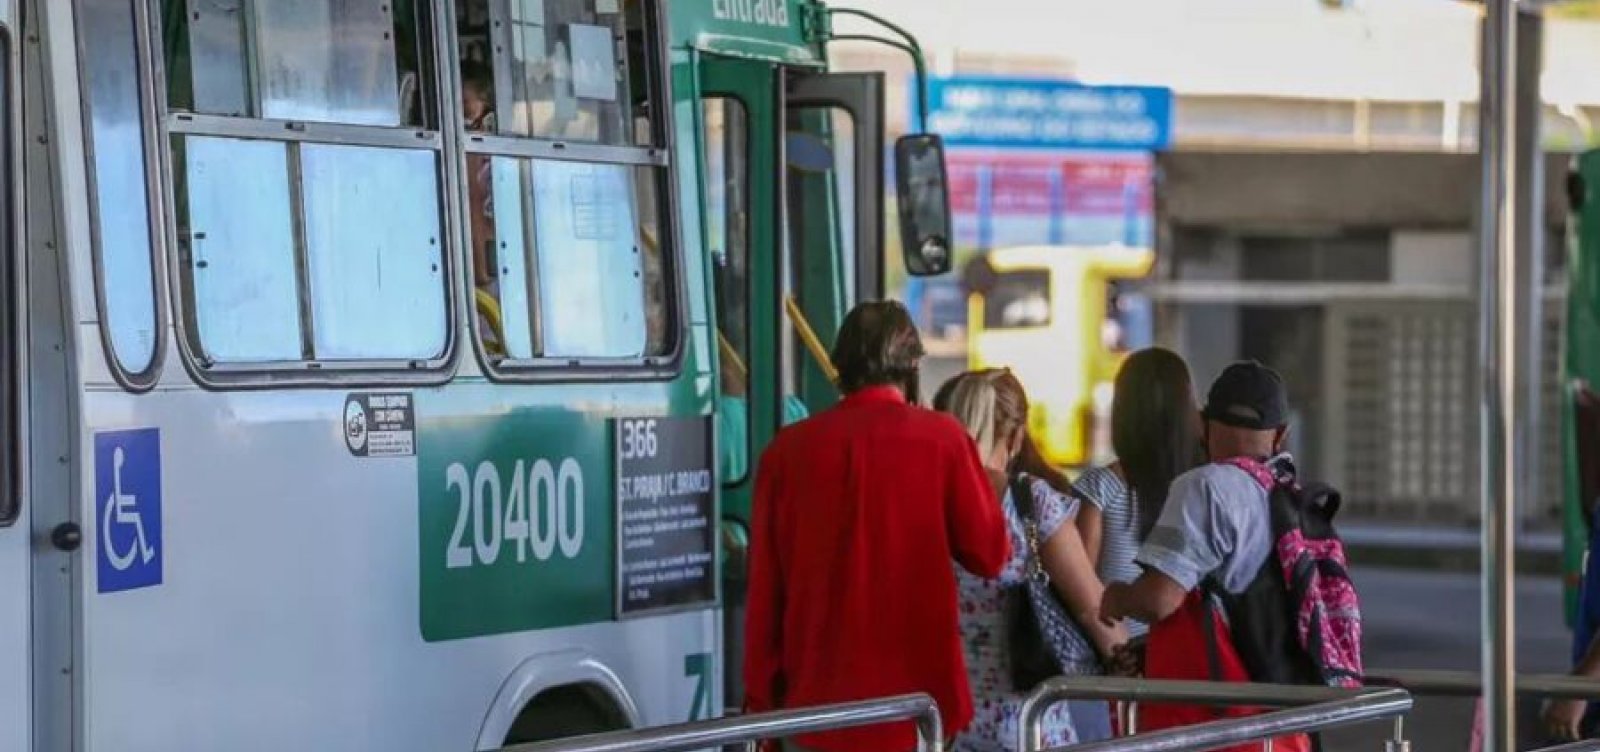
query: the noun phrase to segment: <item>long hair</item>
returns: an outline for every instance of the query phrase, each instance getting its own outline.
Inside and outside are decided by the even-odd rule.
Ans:
[[[984,457],[990,456],[996,443],[1004,441],[1018,430],[1026,428],[1029,409],[1027,397],[1022,385],[1007,368],[966,372],[946,382],[939,390],[934,399],[935,409],[952,414],[965,427]],[[1020,471],[1044,480],[1058,492],[1069,493],[1071,484],[1065,475],[1045,461],[1030,435],[1024,433],[1022,445],[1010,468],[1012,472]]]
[[[900,388],[910,402],[919,402],[918,375],[920,362],[925,353],[919,334],[909,313],[903,305],[893,300],[862,302],[849,312],[841,326],[829,358],[839,374],[839,387],[843,393],[849,394],[871,386],[890,385]]]
[[[932,402],[932,409],[939,412],[951,413],[950,405],[953,393],[958,384],[966,377],[974,373],[969,371],[960,373],[946,380],[935,393]]]
[[[1135,501],[1140,539],[1147,537],[1164,507],[1170,485],[1177,476],[1199,465],[1203,460],[1198,407],[1189,370],[1181,357],[1167,349],[1148,348],[1129,355],[1116,376],[1111,418],[1111,438],[1113,447]]]

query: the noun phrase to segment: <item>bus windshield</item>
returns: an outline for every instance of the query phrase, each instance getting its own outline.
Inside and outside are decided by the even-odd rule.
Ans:
[[[1128,353],[1150,345],[1151,314],[1149,297],[1140,289],[1140,280],[1112,279],[1106,285],[1106,307],[1101,332],[1102,345],[1106,352],[1116,354]]]
[[[984,307],[984,326],[991,329],[1046,327],[1050,322],[1050,272],[1044,269],[1028,269],[1024,270],[997,272],[992,285],[986,296]]]

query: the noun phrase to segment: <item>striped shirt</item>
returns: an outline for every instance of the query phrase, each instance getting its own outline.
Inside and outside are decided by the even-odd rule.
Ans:
[[[1102,517],[1101,548],[1097,565],[1097,574],[1103,583],[1132,583],[1141,573],[1141,568],[1134,562],[1140,547],[1138,510],[1134,502],[1132,491],[1120,476],[1107,465],[1086,470],[1074,483],[1074,491],[1100,510]],[[1130,634],[1135,637],[1144,635],[1147,630],[1146,624],[1130,619],[1125,622]]]

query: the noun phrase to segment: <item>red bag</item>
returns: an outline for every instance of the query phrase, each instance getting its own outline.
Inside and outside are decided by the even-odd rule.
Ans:
[[[1209,608],[1199,590],[1188,594],[1179,609],[1151,628],[1148,635],[1145,662],[1145,676],[1150,679],[1249,682],[1247,670],[1228,636],[1227,627],[1216,609]],[[1263,708],[1219,707],[1165,703],[1141,703],[1138,709],[1138,732],[1153,731],[1186,726],[1228,718],[1245,717],[1271,711]],[[1310,752],[1310,739],[1303,734],[1274,739],[1273,752]],[[1216,636],[1216,671],[1214,675],[1208,644],[1206,619],[1212,620],[1211,628]],[[1221,752],[1260,752],[1261,744],[1256,743],[1227,748]]]

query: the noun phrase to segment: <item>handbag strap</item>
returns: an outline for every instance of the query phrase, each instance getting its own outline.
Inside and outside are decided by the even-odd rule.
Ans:
[[[1018,472],[1011,477],[1009,484],[1009,489],[1013,498],[1013,502],[1024,524],[1035,521],[1035,506],[1032,489],[1032,478],[1024,473]]]
[[[1048,574],[1044,568],[1040,551],[1040,545],[1032,478],[1019,472],[1010,480],[1010,489],[1013,501],[1023,527],[1025,541],[1029,549],[1028,558],[1024,565],[1024,578],[1048,582]]]

